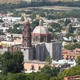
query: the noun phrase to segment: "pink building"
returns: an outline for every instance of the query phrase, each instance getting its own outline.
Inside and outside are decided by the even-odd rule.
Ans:
[[[39,71],[43,66],[44,68],[45,62],[37,61],[26,61],[28,62],[24,62],[24,69],[26,73],[35,72]]]

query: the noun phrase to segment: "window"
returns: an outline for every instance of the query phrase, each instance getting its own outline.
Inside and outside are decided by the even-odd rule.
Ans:
[[[73,56],[70,56],[70,60],[72,57]]]
[[[24,71],[27,71],[27,69],[24,69]]]
[[[31,70],[34,70],[34,65],[31,65]]]
[[[62,55],[62,59],[64,59],[64,55]]]
[[[41,66],[39,66],[38,70],[42,69],[41,68]]]
[[[70,59],[68,58],[69,56],[67,54],[66,59],[66,60]]]
[[[68,59],[68,54],[67,57]]]
[[[75,56],[72,57],[75,59]]]
[[[26,51],[26,49],[23,50]]]

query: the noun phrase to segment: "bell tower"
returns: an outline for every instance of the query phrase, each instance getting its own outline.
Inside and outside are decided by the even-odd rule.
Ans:
[[[29,20],[25,20],[23,24],[24,24],[24,26],[22,35],[23,37],[22,36],[23,40],[22,43],[23,47],[31,47],[31,30]]]

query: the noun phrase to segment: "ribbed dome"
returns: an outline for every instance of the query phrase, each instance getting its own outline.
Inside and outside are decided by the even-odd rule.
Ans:
[[[43,34],[44,35],[49,34],[49,33],[48,29],[43,26],[36,26],[34,30],[33,29],[33,34]]]

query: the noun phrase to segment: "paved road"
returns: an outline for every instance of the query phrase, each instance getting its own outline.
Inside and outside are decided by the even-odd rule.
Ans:
[[[48,9],[61,10],[72,10],[77,9],[75,10],[80,10],[80,8],[78,7],[70,7],[58,6],[48,6],[50,7],[47,6],[42,8],[44,9]]]
[[[25,11],[32,9],[32,8],[39,9],[48,9],[51,10],[49,9],[58,10],[63,10],[67,11],[72,10],[80,10],[80,7],[70,7],[58,6],[45,6],[41,7],[30,7],[18,9],[16,10],[27,10]]]

